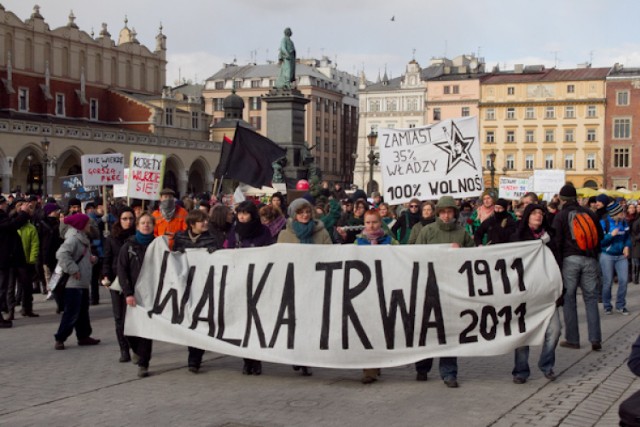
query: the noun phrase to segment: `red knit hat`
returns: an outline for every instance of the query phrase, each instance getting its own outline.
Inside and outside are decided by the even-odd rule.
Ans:
[[[64,218],[64,223],[75,228],[80,231],[84,230],[90,218],[86,215],[81,213],[77,213]]]

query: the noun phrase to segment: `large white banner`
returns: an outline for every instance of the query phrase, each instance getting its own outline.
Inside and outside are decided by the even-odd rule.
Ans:
[[[406,129],[379,129],[378,143],[380,151],[380,161],[383,184],[382,188],[385,200],[392,204],[404,203],[415,197],[421,200],[437,199],[444,195],[460,198],[479,196],[484,190],[477,117],[466,117],[453,120],[445,120],[430,126]]]
[[[540,344],[562,288],[560,272],[551,252],[539,241],[457,249],[444,245],[376,246],[335,245],[328,249],[312,245],[279,244],[262,248],[220,250],[212,254],[203,249],[187,250],[185,254],[169,252],[165,239],[157,238],[148,249],[135,292],[137,307],[127,309],[125,333],[209,350],[230,355],[286,364],[340,368],[386,367],[407,364],[429,357],[456,356],[486,356],[506,353],[525,344]]]
[[[89,154],[81,156],[81,161],[83,181],[85,186],[101,186],[119,184],[124,183],[124,155],[119,153],[113,154]]]

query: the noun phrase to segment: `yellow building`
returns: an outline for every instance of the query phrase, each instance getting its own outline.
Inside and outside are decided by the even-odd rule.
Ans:
[[[603,182],[603,154],[606,98],[605,80],[610,68],[546,69],[542,66],[516,66],[513,71],[493,73],[481,79],[479,112],[480,124],[480,136],[485,169],[485,184],[490,187],[491,152],[496,153],[495,168],[495,186],[501,176],[526,178],[532,175],[535,169],[565,169],[566,179],[577,187],[601,187]]]

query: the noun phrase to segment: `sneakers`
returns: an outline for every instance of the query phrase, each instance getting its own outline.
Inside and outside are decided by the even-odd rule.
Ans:
[[[626,307],[624,308],[615,310],[619,313],[623,315],[628,315],[630,314]]]
[[[55,341],[55,345],[54,346],[55,350],[63,350],[65,349],[64,342],[60,341]]]
[[[444,382],[445,385],[450,388],[458,388],[459,386],[457,380],[454,378],[448,378],[450,379],[445,379]]]
[[[551,381],[555,381],[557,377],[553,370],[549,370],[551,371],[544,373],[545,378]]]
[[[145,378],[149,376],[148,367],[139,366],[137,376],[140,378]]]
[[[78,339],[78,345],[81,346],[87,346],[96,345],[100,343],[101,341],[100,339],[96,339],[91,337],[85,337],[87,338]]]
[[[612,313],[612,309],[610,308],[606,309],[604,311],[605,316],[606,315],[611,315]]]
[[[578,344],[571,343],[567,341],[561,341],[559,344],[560,347],[563,347],[571,349],[580,349],[580,345]]]
[[[592,342],[592,350],[595,351],[600,351],[602,348],[601,342],[597,341],[593,341],[595,342]]]
[[[513,378],[513,382],[516,384],[522,384],[526,383],[527,379],[523,377],[515,376]]]

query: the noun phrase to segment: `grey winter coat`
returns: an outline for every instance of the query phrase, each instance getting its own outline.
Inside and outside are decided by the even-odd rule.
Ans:
[[[56,253],[56,257],[58,261],[58,265],[62,268],[63,272],[70,274],[66,286],[68,288],[90,289],[92,267],[90,260],[91,253],[89,237],[86,234],[70,226],[66,232],[64,241]],[[78,280],[73,277],[76,272],[80,272],[80,279]],[[76,263],[79,258],[81,260]]]

